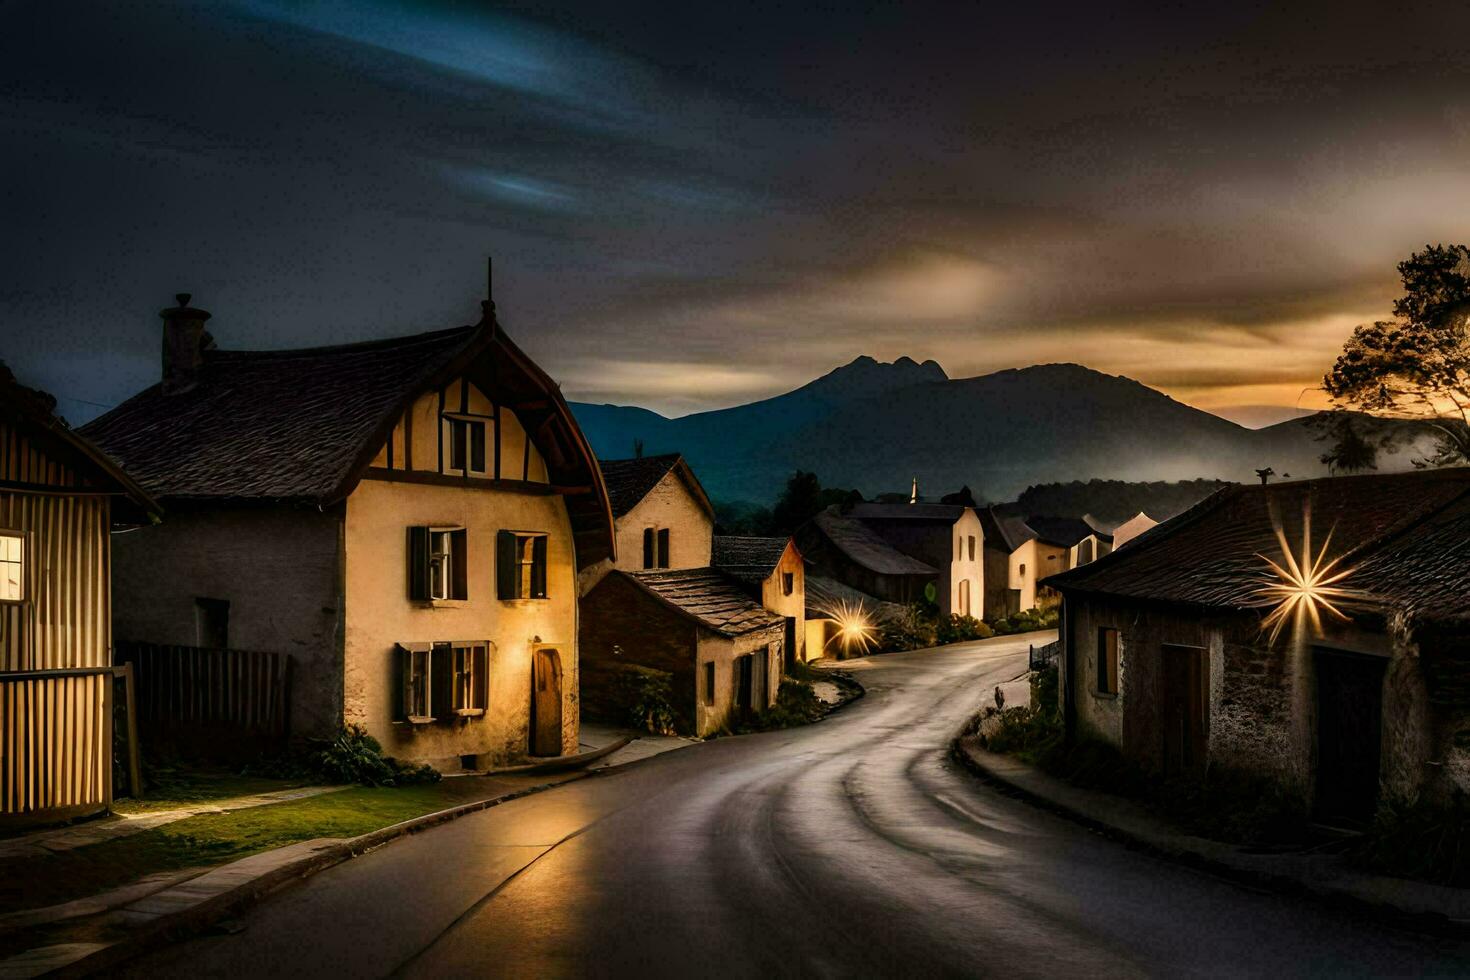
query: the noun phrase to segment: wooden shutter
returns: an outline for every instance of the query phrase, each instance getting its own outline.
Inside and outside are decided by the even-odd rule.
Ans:
[[[454,670],[452,645],[446,642],[437,642],[433,646],[430,658],[430,686],[429,715],[437,719],[445,719],[453,716],[453,690]]]
[[[468,598],[467,577],[467,532],[463,529],[451,532],[451,576],[449,594],[450,598],[462,600]]]
[[[660,529],[657,533],[657,564],[659,568],[670,568],[670,532],[668,528]]]
[[[399,644],[394,647],[393,658],[393,679],[392,720],[403,721],[408,718],[408,695],[409,679],[408,675],[411,670],[411,653],[405,646]]]
[[[643,568],[647,569],[654,568],[656,559],[655,552],[655,532],[653,528],[645,528],[643,538]]]
[[[472,654],[474,678],[471,707],[483,710],[488,710],[488,681],[489,659],[488,655],[489,645],[488,642],[474,645]]]
[[[547,598],[547,584],[548,538],[544,535],[538,535],[533,540],[533,558],[531,582],[531,594],[533,598]]]
[[[470,462],[470,469],[477,472],[485,472],[486,442],[486,426],[484,422],[473,422],[469,424]]]
[[[502,530],[497,533],[496,562],[497,596],[501,599],[517,599],[519,577],[518,570],[518,558],[516,546],[516,536],[513,532]]]
[[[409,598],[413,600],[429,600],[429,528],[422,526],[408,528],[408,580]]]

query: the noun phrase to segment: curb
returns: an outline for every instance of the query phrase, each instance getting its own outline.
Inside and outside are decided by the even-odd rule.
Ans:
[[[368,852],[400,838],[488,809],[587,777],[592,773],[582,772],[560,781],[529,787],[493,798],[460,805],[409,819],[323,848],[314,853],[267,872],[252,880],[132,932],[129,936],[45,974],[58,977],[82,977],[113,968],[146,952],[197,934],[226,917],[244,910],[276,890]]]
[[[1337,909],[1420,932],[1457,938],[1470,937],[1470,920],[1454,918],[1444,913],[1409,909],[1367,897],[1352,889],[1310,882],[1295,876],[1242,867],[1185,847],[1170,846],[1126,830],[1017,784],[991,769],[970,753],[962,743],[966,736],[963,729],[950,740],[950,756],[975,776],[1004,794],[1060,816],[1132,849],[1240,884],[1292,897],[1306,897]]]
[[[866,688],[848,673],[833,668],[824,670],[831,682],[837,686],[843,694],[841,700],[827,708],[819,721],[865,696]]]
[[[573,755],[551,758],[544,761],[485,770],[475,773],[475,775],[490,776],[520,774],[549,774],[579,768],[601,760],[632,743],[637,736],[624,736],[601,748]]]

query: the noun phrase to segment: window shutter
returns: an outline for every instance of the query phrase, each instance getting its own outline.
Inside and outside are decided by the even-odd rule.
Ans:
[[[392,721],[405,721],[408,714],[408,674],[411,669],[410,653],[402,644],[394,646],[392,669],[393,677]]]
[[[476,644],[473,648],[473,659],[474,681],[472,695],[472,707],[482,710],[488,710],[488,675],[489,663],[488,652],[489,646],[488,644]]]
[[[547,560],[548,538],[544,535],[539,535],[533,539],[532,598],[547,598]]]
[[[471,470],[478,472],[485,472],[486,440],[486,426],[484,422],[472,422],[469,427]]]
[[[497,593],[499,599],[517,599],[518,567],[518,557],[516,553],[516,537],[513,532],[502,530],[497,533],[496,563]]]
[[[451,533],[451,583],[450,594],[451,598],[463,600],[468,598],[467,579],[467,532],[463,528]]]
[[[670,533],[668,528],[658,530],[657,537],[657,563],[659,568],[670,568]]]
[[[454,670],[452,645],[441,642],[433,645],[430,657],[430,692],[429,707],[430,715],[441,720],[453,716],[453,690]]]
[[[655,532],[653,528],[645,528],[643,538],[643,568],[648,569],[655,567]]]
[[[415,600],[427,600],[429,596],[429,528],[421,526],[408,528],[408,568],[409,598]]]

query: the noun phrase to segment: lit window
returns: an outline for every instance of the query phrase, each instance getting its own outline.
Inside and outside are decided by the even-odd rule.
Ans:
[[[399,694],[397,718],[415,724],[425,724],[433,721],[430,690],[432,665],[430,644],[400,644],[398,648],[398,666]]]
[[[0,601],[18,602],[24,600],[25,544],[25,536],[17,532],[0,532]]]
[[[543,533],[500,531],[497,536],[497,594],[499,599],[547,599],[547,550],[548,536]]]
[[[487,706],[488,672],[488,645],[483,643],[466,644],[460,643],[450,646],[453,669],[451,710],[462,716],[475,716],[482,715]]]
[[[423,601],[444,600],[463,600],[468,598],[467,579],[467,531],[462,528],[410,527],[409,532],[409,593],[411,599]]]
[[[484,421],[450,416],[445,416],[449,448],[448,469],[463,472],[484,473],[486,457],[486,425]]]

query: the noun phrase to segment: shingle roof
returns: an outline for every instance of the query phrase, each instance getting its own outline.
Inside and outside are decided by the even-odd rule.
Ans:
[[[611,574],[623,574],[657,598],[707,628],[726,636],[737,636],[764,629],[784,627],[784,620],[765,609],[747,594],[736,581],[714,568],[698,568],[664,571],[615,572]]]
[[[712,565],[740,580],[749,583],[760,583],[770,576],[777,566],[791,541],[789,537],[763,537],[715,535],[712,541]]]
[[[834,579],[808,572],[805,577],[806,593],[805,611],[808,619],[833,618],[835,612],[845,607],[849,609],[861,609],[870,620],[882,622],[901,616],[906,610],[901,604],[884,601]]]
[[[1036,534],[1027,524],[1023,516],[1009,505],[994,505],[986,508],[999,534],[999,538],[1008,551],[1013,551],[1026,542],[1035,538]],[[986,528],[986,535],[991,532]]]
[[[328,502],[347,481],[365,446],[409,393],[415,391],[477,339],[475,327],[460,328],[364,344],[281,351],[206,351],[198,385],[190,391],[164,396],[159,385],[152,386],[86,426],[83,431],[130,470],[147,489],[161,496],[175,498],[266,498]]]
[[[630,511],[672,470],[676,470],[689,487],[697,502],[708,512],[713,514],[713,508],[692,470],[678,453],[664,455],[598,461],[606,484],[614,517],[623,517]]]
[[[859,520],[921,520],[948,523],[952,523],[960,519],[967,507],[959,504],[929,503],[895,503],[862,502],[854,504],[844,515]]]
[[[936,568],[896,550],[874,531],[861,522],[827,509],[813,518],[812,525],[835,547],[856,563],[872,571],[887,575],[938,575]]]
[[[1450,609],[1465,609],[1470,588],[1470,565],[1465,562],[1466,539],[1454,535],[1470,533],[1470,468],[1385,475],[1342,477],[1259,486],[1233,486],[1222,489],[1187,511],[1098,560],[1046,579],[1045,584],[1064,590],[1240,609],[1259,604],[1258,588],[1268,570],[1262,554],[1279,561],[1281,548],[1274,528],[1279,524],[1293,549],[1301,547],[1306,511],[1309,505],[1314,551],[1332,534],[1328,558],[1344,556],[1344,567],[1358,566],[1353,575],[1339,584],[1397,604],[1445,602]]]

